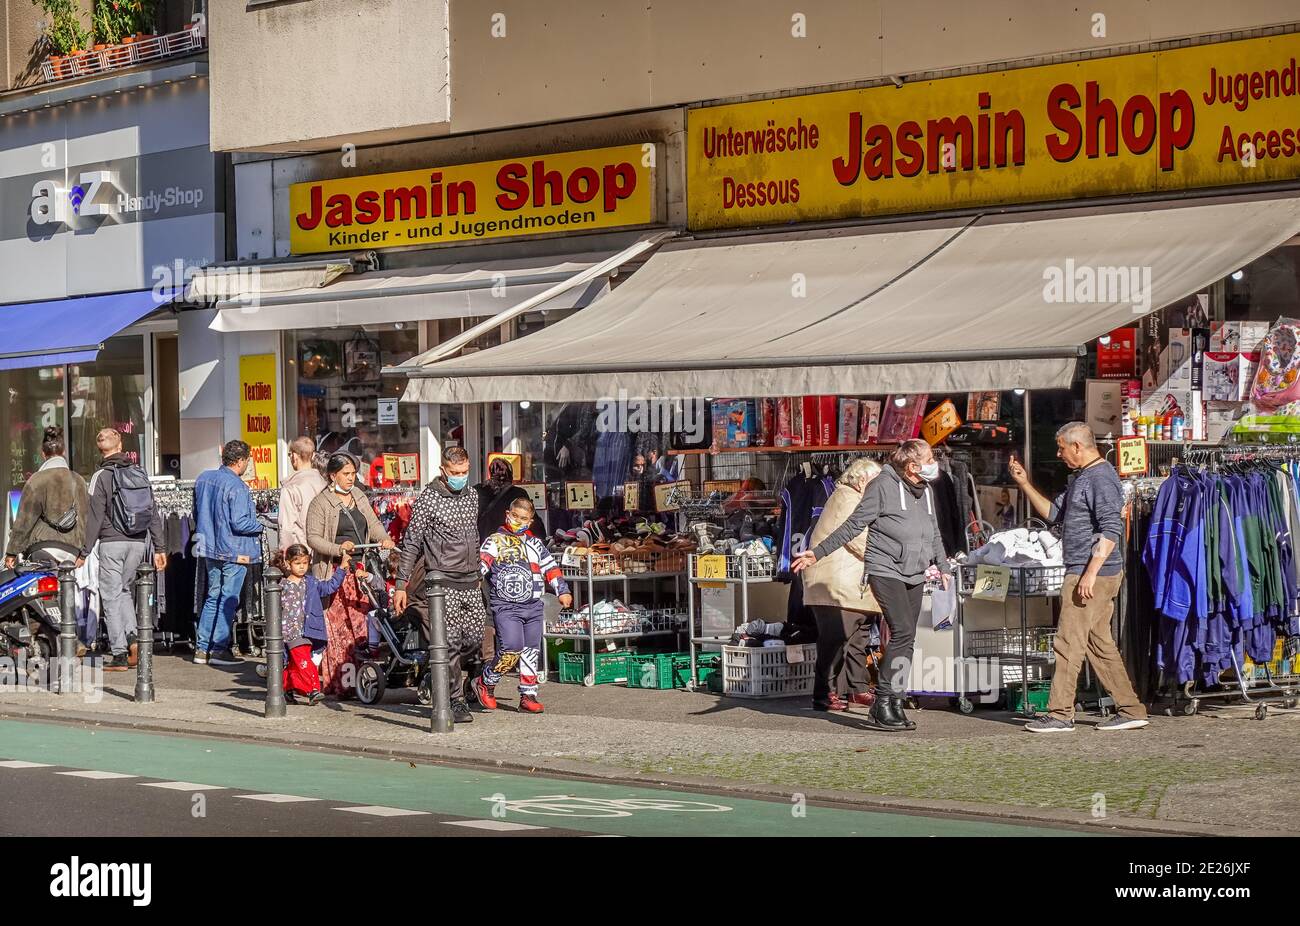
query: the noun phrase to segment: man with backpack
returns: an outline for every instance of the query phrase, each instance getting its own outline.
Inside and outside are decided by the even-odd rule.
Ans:
[[[77,565],[81,566],[97,546],[99,585],[112,656],[104,671],[123,671],[136,665],[137,652],[134,637],[137,624],[134,595],[134,585],[139,567],[144,561],[152,543],[154,566],[161,571],[166,565],[161,518],[155,504],[149,477],[122,449],[122,434],[113,428],[103,428],[95,440],[103,458],[89,484],[90,500],[84,544]]]

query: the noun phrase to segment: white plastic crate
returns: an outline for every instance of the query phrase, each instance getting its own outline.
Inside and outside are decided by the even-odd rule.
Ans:
[[[745,647],[723,646],[723,694],[730,697],[760,699],[811,696],[815,672],[816,644],[805,644],[796,648],[802,651],[803,662],[790,662],[787,654],[788,646],[764,647]]]

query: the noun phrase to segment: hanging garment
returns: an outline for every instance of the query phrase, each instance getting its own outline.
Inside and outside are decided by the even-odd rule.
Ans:
[[[834,481],[829,476],[813,473],[809,475],[799,472],[787,482],[780,494],[780,519],[779,524],[780,552],[777,564],[777,580],[789,583],[791,577],[790,568],[792,558],[805,550],[814,526],[834,488]]]

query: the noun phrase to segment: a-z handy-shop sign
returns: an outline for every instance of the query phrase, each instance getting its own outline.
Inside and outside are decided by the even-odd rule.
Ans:
[[[290,241],[293,254],[353,249],[358,247],[383,248],[567,232],[648,224],[655,220],[655,149],[653,145],[624,146],[298,184],[290,186]]]
[[[688,204],[691,229],[721,228],[923,212],[965,207],[1292,180],[1300,174],[1300,34],[1287,35],[907,84],[794,97],[692,110],[688,116]]]

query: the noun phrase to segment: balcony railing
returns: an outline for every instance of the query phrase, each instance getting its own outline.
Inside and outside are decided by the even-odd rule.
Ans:
[[[206,47],[206,36],[201,24],[197,22],[180,31],[151,37],[66,56],[51,56],[41,63],[41,70],[44,82],[54,82],[102,74],[151,62],[192,53]]]

